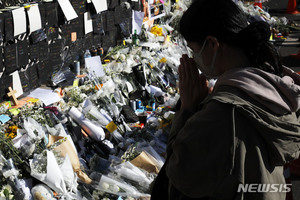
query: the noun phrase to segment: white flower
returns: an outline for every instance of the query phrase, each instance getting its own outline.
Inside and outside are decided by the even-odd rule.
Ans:
[[[116,185],[115,184],[110,186],[110,190],[114,193],[118,193],[120,190],[120,188]]]
[[[102,182],[102,187],[104,190],[108,190],[110,186],[108,183],[104,182],[103,184]]]
[[[125,62],[126,58],[127,57],[123,54],[122,53],[119,57],[119,59],[121,62]]]
[[[83,93],[81,93],[80,96],[81,99],[86,99],[87,97],[87,95]]]

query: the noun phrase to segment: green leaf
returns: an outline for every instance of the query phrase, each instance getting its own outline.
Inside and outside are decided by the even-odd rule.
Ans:
[[[9,192],[8,189],[4,189],[4,192],[3,192],[6,198],[10,197],[9,196]]]

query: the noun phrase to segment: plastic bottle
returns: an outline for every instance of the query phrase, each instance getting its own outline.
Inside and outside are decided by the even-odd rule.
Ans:
[[[84,54],[84,58],[90,58],[91,57],[91,53],[89,49],[87,49]]]
[[[155,99],[153,94],[150,94],[150,98],[148,102],[148,104],[151,108],[152,111],[155,111],[156,108],[155,103]]]

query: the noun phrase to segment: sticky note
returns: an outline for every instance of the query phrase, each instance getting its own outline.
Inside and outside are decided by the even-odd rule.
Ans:
[[[39,101],[39,99],[33,98],[29,98],[31,99],[27,100],[27,102],[35,103]]]
[[[3,124],[7,122],[11,119],[9,116],[5,115],[0,115],[0,122]]]
[[[107,125],[106,124],[106,129],[111,133],[115,131],[117,129],[117,125],[112,121]]]
[[[79,79],[75,79],[73,83],[73,87],[78,87],[79,83]]]
[[[20,112],[20,110],[16,108],[12,108],[14,109],[10,109],[9,112],[14,115],[18,115]]]

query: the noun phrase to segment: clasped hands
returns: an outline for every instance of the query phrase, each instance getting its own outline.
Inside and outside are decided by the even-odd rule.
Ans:
[[[195,110],[199,104],[208,94],[209,89],[208,88],[208,82],[205,76],[199,73],[198,69],[194,60],[186,55],[183,55],[180,60],[180,65],[178,69],[179,73],[179,88],[180,92],[181,104],[180,110],[186,110],[191,112],[195,112]]]

